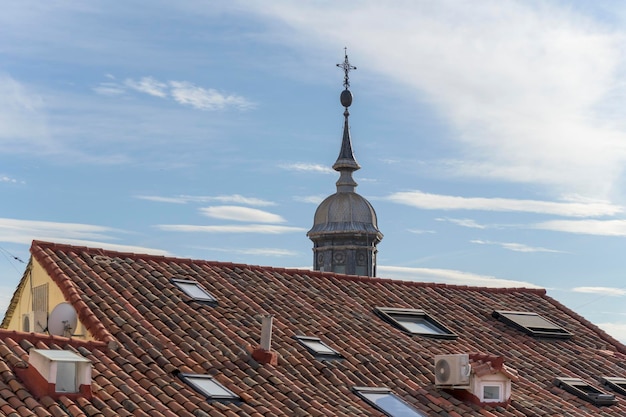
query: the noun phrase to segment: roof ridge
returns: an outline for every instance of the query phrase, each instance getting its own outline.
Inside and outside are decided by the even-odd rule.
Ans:
[[[37,247],[56,249],[68,249],[86,252],[90,254],[117,257],[125,256],[138,258],[144,260],[150,260],[166,262],[173,261],[180,263],[241,268],[255,270],[278,272],[292,271],[314,276],[357,282],[388,283],[419,287],[428,287],[458,289],[473,291],[484,291],[494,293],[516,293],[523,292],[541,295],[546,295],[546,288],[512,287],[492,287],[417,281],[377,277],[371,277],[355,275],[348,275],[331,272],[325,272],[293,267],[282,267],[266,266],[249,264],[186,258],[181,258],[173,256],[154,255],[129,252],[123,252],[99,248],[58,243],[37,240],[33,240],[32,247]]]

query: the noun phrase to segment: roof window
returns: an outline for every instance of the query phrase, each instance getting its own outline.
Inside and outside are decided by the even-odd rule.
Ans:
[[[612,405],[616,403],[615,395],[605,393],[593,387],[586,382],[578,378],[559,377],[555,379],[554,384],[559,387],[572,394],[573,394],[582,399],[590,402],[596,405]]]
[[[425,414],[421,413],[391,392],[391,390],[385,387],[353,387],[353,391],[360,397],[370,404],[390,417],[425,417]]]
[[[337,359],[342,357],[337,351],[333,349],[316,337],[298,336],[294,336],[302,345],[306,347],[308,351],[319,359]]]
[[[421,310],[411,309],[389,308],[377,307],[376,312],[384,319],[395,326],[408,333],[420,335],[428,337],[446,339],[456,339],[458,336],[425,312]]]
[[[560,326],[533,312],[505,311],[493,311],[492,316],[507,324],[535,337],[541,337],[567,339],[571,338],[572,334]]]
[[[223,402],[240,401],[240,397],[226,388],[212,377],[208,375],[190,374],[181,374],[178,375],[183,381],[189,385],[195,390],[203,395],[208,399]]]
[[[606,377],[604,376],[600,378],[600,382],[606,387],[610,388],[610,389],[623,395],[626,395],[626,378],[616,377]]]
[[[190,297],[197,301],[209,303],[217,303],[217,299],[213,296],[203,287],[196,281],[192,280],[176,279],[171,279],[172,284],[173,283],[186,294]]]

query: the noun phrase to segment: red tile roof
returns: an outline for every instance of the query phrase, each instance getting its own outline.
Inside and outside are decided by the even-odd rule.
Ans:
[[[558,388],[552,383],[557,376],[578,377],[599,387],[599,376],[626,376],[626,347],[586,320],[537,289],[497,289],[410,282],[287,269],[123,253],[35,241],[31,249],[32,257],[41,263],[77,311],[80,319],[98,341],[90,343],[70,339],[0,330],[0,414],[19,416],[106,416],[123,415],[166,416],[384,416],[351,391],[354,386],[387,387],[418,410],[431,416],[626,416],[626,399],[617,394],[618,404],[599,408]],[[434,355],[473,352],[485,353],[482,361],[497,369],[499,356],[517,379],[513,384],[511,404],[506,408],[467,404],[434,385]],[[47,397],[35,400],[16,375],[16,368],[25,367],[29,348],[71,349],[93,361],[92,400],[62,398],[57,402]],[[456,340],[443,340],[408,334],[382,320],[374,311],[375,307],[415,308],[426,312],[459,336]],[[536,339],[491,317],[493,310],[526,311],[539,313],[574,334],[571,339]],[[211,402],[181,381],[178,373],[209,374],[242,399],[233,403]],[[279,354],[278,365],[260,364],[250,356],[260,341],[262,315],[274,314],[272,349]],[[343,355],[341,360],[318,361],[295,339],[294,335],[315,336]],[[196,280],[219,300],[213,305],[194,301],[169,281],[173,278]]]

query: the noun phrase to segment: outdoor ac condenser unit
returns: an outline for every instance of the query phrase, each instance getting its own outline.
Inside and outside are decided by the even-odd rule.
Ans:
[[[43,311],[31,311],[22,315],[22,331],[27,332],[43,333],[47,328],[47,312]]]
[[[435,384],[438,386],[445,386],[449,387],[454,386],[469,386],[470,382],[471,367],[469,361],[469,354],[450,354],[446,355],[435,355]]]

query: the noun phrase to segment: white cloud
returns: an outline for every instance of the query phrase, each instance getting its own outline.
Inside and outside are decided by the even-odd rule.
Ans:
[[[470,228],[483,229],[487,228],[487,226],[479,224],[475,220],[471,219],[467,219],[445,218],[438,218],[434,220],[441,221],[445,221],[464,227]]]
[[[597,294],[607,296],[622,296],[626,295],[626,290],[622,288],[600,287],[575,287],[571,291],[582,293]]]
[[[607,196],[616,184],[626,160],[626,131],[619,103],[623,103],[625,85],[617,78],[623,74],[623,32],[602,26],[603,22],[576,12],[576,7],[560,2],[535,2],[491,0],[460,3],[456,1],[386,3],[364,2],[351,3],[277,0],[270,4],[248,6],[247,10],[279,20],[282,25],[275,25],[276,35],[297,47],[313,45],[326,49],[347,43],[356,65],[379,73],[408,87],[419,100],[427,102],[452,128],[452,138],[460,143],[464,158],[456,170],[462,174],[518,182],[539,183],[554,187],[558,191],[568,190],[591,195]]]
[[[8,75],[0,73],[0,143],[4,152],[30,150],[30,147],[25,145],[35,145],[40,149],[51,149],[52,144],[50,144],[46,120],[45,102],[42,96],[30,88]]]
[[[394,193],[385,198],[390,201],[422,209],[459,210],[475,210],[536,213],[549,214],[572,217],[585,217],[614,215],[622,212],[623,208],[606,201],[570,202],[558,202],[531,200],[500,198],[467,197],[431,194],[418,191],[409,191]]]
[[[158,97],[165,98],[168,94],[166,90],[167,84],[159,81],[151,77],[143,77],[138,81],[131,79],[126,79],[124,83],[125,85],[134,90]]]
[[[437,232],[430,230],[410,229],[409,229],[407,230],[411,233],[418,234],[434,234]]]
[[[590,219],[586,220],[555,220],[538,223],[533,225],[534,228],[539,229],[579,234],[583,234],[603,236],[626,236],[626,220],[597,220]]]
[[[116,82],[102,82],[97,87],[93,87],[93,91],[100,95],[107,96],[119,96],[125,94],[126,90]]]
[[[499,246],[505,249],[517,252],[532,253],[540,252],[551,253],[565,253],[562,251],[540,247],[534,247],[519,243],[505,242],[496,242],[481,240],[470,240],[471,243],[486,245],[494,245]]]
[[[319,164],[305,163],[292,163],[290,164],[284,164],[280,165],[281,168],[292,171],[307,172],[311,172],[329,174],[338,173],[330,167],[323,165]]]
[[[273,202],[253,197],[247,197],[237,194],[231,195],[209,196],[199,196],[181,195],[173,197],[152,196],[146,195],[138,195],[134,198],[157,202],[184,204],[192,202],[201,202],[199,203],[213,202],[230,203],[245,204],[253,206],[273,206],[277,204]]]
[[[295,251],[285,249],[275,248],[261,248],[239,249],[218,248],[212,247],[207,248],[201,248],[205,250],[239,254],[258,256],[285,257],[283,256],[296,256],[300,254]]]
[[[164,203],[186,204],[189,200],[181,196],[177,197],[168,197],[156,196],[140,195],[136,195],[135,198],[148,201]]]
[[[243,97],[234,94],[226,95],[212,88],[206,89],[185,81],[169,81],[170,88],[170,93],[174,100],[181,104],[190,106],[200,110],[220,110],[229,107],[233,107],[244,110],[254,107],[254,104]]]
[[[322,196],[316,195],[318,196],[300,196],[294,197],[294,200],[300,202],[314,204],[318,204],[322,202],[327,196]]]
[[[436,282],[463,285],[489,287],[524,288],[542,288],[529,282],[502,279],[491,276],[480,275],[462,271],[445,269],[386,266],[380,265],[376,268],[379,272],[379,276],[390,278],[422,282]]]
[[[138,246],[118,244],[106,242],[115,239],[111,233],[120,231],[109,227],[85,224],[12,219],[8,218],[0,218],[0,242],[6,242],[30,245],[33,240],[38,240],[82,246],[96,247],[118,251],[144,253],[160,255],[168,255],[168,251]]]
[[[626,344],[626,324],[622,323],[610,323],[607,322],[603,323],[596,323],[597,326],[620,341]]]
[[[175,232],[194,232],[207,233],[247,233],[270,234],[280,234],[307,231],[303,228],[286,226],[263,224],[249,224],[247,225],[211,225],[207,226],[199,225],[156,225],[155,227],[160,230]]]
[[[107,240],[111,239],[105,234],[116,230],[108,227],[84,224],[26,220],[13,219],[7,218],[0,218],[0,241],[8,242],[29,244],[34,239],[59,241],[57,240],[61,238],[72,239],[102,239]]]
[[[188,81],[173,81],[163,82],[149,76],[145,76],[137,80],[128,77],[122,84],[116,81],[110,81],[102,82],[92,89],[99,95],[110,96],[119,96],[127,93],[129,89],[156,97],[167,99],[172,99],[180,104],[190,106],[196,109],[209,111],[222,110],[228,108],[235,108],[241,110],[247,110],[255,107],[255,104],[244,97],[236,94],[224,94],[215,89],[199,87]],[[111,80],[116,80],[111,74],[105,75]]]
[[[283,223],[287,221],[279,215],[278,215],[262,210],[238,206],[211,206],[211,207],[200,208],[201,213],[209,217],[213,218],[246,222],[277,223]]]
[[[4,182],[5,183],[11,183],[15,184],[18,183],[18,180],[14,178],[12,178],[8,176],[0,176],[0,183]]]

